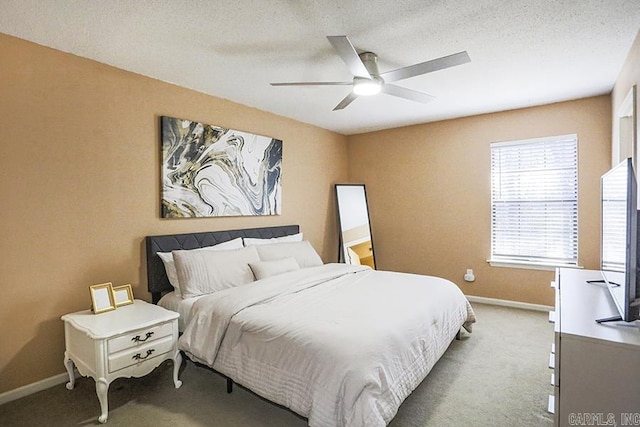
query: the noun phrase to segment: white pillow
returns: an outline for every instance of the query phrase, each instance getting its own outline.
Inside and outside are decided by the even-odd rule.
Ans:
[[[296,261],[293,257],[290,257],[271,261],[262,261],[254,263],[250,263],[249,265],[254,275],[258,280],[272,276],[300,269],[300,268]]]
[[[248,264],[261,261],[254,246],[240,249],[220,251],[172,251],[179,282],[182,298],[189,298],[212,293],[221,290],[253,282],[255,278]]]
[[[176,295],[180,296],[181,295],[179,283],[174,261],[173,256],[171,252],[158,252],[157,254],[163,262],[168,279],[170,283],[175,289]],[[237,238],[230,241],[220,243],[216,245],[191,250],[191,251],[210,250],[215,250],[213,251],[238,249],[243,248],[242,238]]]
[[[303,241],[303,233],[299,233],[280,237],[266,239],[256,238],[243,238],[244,246],[259,245],[288,242],[298,242]]]
[[[300,242],[289,242],[255,246],[258,252],[261,261],[267,261],[278,260],[284,258],[293,257],[296,261],[300,268],[314,267],[315,266],[324,265],[320,257],[312,246],[309,241],[302,241]]]

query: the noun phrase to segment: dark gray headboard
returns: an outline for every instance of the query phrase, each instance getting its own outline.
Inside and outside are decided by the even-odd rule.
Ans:
[[[170,252],[174,250],[193,249],[211,246],[241,237],[254,238],[268,238],[279,237],[299,233],[299,225],[287,225],[283,226],[221,231],[153,236],[146,236],[146,254],[148,289],[152,296],[153,302],[157,303],[163,293],[173,290],[165,271],[164,264],[156,252]]]

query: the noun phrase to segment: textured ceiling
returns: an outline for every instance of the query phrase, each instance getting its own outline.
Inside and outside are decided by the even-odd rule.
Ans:
[[[521,1],[475,0],[471,1],[381,0],[355,1],[341,0],[152,0],[0,0],[0,32],[18,37],[107,64],[346,134],[350,134],[567,100],[609,93],[640,27],[640,0],[541,0]],[[358,51],[372,51],[378,54],[380,73],[466,50],[472,63],[400,81],[395,84],[431,94],[437,98],[428,104],[420,104],[383,94],[358,98],[342,112],[331,109],[350,92],[349,86],[321,87],[272,87],[268,83],[286,81],[336,81],[352,79],[347,68],[325,37],[329,35],[347,35]]]

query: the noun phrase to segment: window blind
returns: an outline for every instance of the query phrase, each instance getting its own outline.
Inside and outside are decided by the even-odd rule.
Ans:
[[[546,138],[491,144],[491,222],[492,228],[491,261],[549,265],[577,265],[578,251],[578,210],[577,135],[565,135]]]

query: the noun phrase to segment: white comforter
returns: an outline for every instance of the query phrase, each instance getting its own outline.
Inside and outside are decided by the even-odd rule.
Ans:
[[[475,319],[471,306],[456,285],[444,279],[410,274],[375,271],[365,267],[340,264],[329,264],[322,266],[298,270],[202,297],[196,303],[178,346],[193,360],[204,363],[266,398],[284,406],[307,418],[310,426],[384,426],[393,418],[402,402],[424,378],[444,352],[462,326],[469,330]]]

